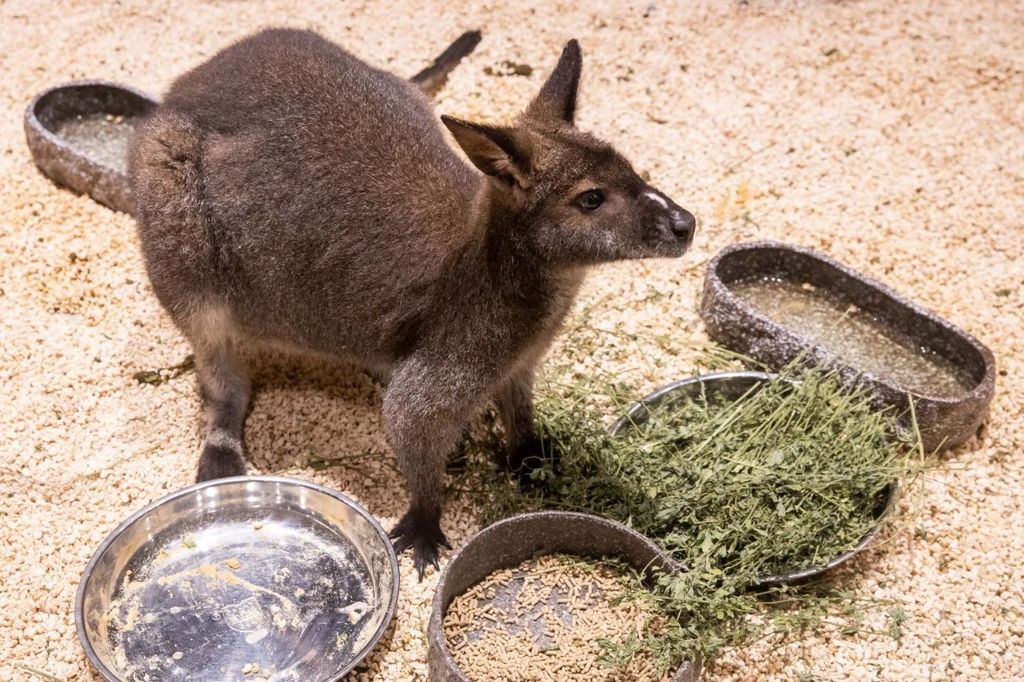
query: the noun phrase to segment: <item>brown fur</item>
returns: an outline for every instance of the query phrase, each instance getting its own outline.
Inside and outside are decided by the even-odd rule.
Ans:
[[[309,31],[268,30],[235,44],[177,80],[132,142],[129,164],[143,253],[155,294],[195,348],[202,396],[211,427],[199,466],[198,480],[243,473],[242,428],[250,393],[246,372],[234,355],[239,338],[331,354],[360,363],[387,379],[382,411],[387,434],[406,478],[412,504],[393,532],[398,550],[413,546],[419,574],[446,542],[439,525],[445,460],[475,412],[495,398],[507,420],[509,467],[517,467],[535,444],[530,396],[534,370],[570,307],[583,277],[583,266],[624,258],[681,255],[693,237],[694,218],[644,183],[614,149],[572,126],[582,58],[575,40],[567,45],[556,69],[526,113],[511,127],[482,126],[444,117],[444,122],[475,167],[466,164],[449,144],[427,99],[414,85],[372,67]],[[594,193],[600,189],[604,203],[594,208]]]

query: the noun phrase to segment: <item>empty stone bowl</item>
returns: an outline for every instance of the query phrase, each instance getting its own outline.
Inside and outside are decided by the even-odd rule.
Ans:
[[[128,144],[136,121],[156,107],[156,101],[147,94],[130,87],[103,81],[79,81],[51,88],[39,94],[29,105],[25,113],[24,126],[28,145],[36,164],[45,175],[61,185],[90,197],[114,210],[130,213],[132,208],[126,170]]]
[[[882,284],[813,250],[774,242],[753,242],[727,247],[707,265],[701,313],[710,337],[733,351],[749,356],[776,371],[798,359],[804,364],[836,369],[845,379],[867,387],[874,394],[876,406],[896,408],[906,426],[910,418],[908,395],[911,399],[924,446],[928,451],[960,445],[973,435],[984,420],[994,392],[996,367],[992,352],[974,337]]]
[[[616,522],[588,514],[556,511],[544,511],[518,515],[498,522],[478,533],[454,554],[444,571],[435,594],[428,628],[429,648],[429,677],[432,682],[491,682],[487,680],[470,678],[457,664],[448,648],[443,622],[449,607],[454,599],[494,572],[516,566],[538,555],[558,553],[595,557],[619,557],[643,574],[650,569],[678,570],[677,566],[652,541]],[[699,679],[700,665],[687,661],[682,664],[671,677],[672,682],[694,682]]]

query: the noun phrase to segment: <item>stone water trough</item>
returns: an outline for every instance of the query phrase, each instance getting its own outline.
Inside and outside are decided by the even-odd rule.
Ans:
[[[28,145],[36,164],[47,177],[76,192],[88,195],[98,202],[114,210],[130,213],[132,207],[126,169],[128,144],[137,120],[151,111],[157,104],[155,99],[143,92],[125,85],[99,80],[73,82],[47,89],[34,98],[25,112],[24,125]]]
[[[909,398],[912,402],[923,445],[928,451],[956,447],[971,437],[985,419],[994,391],[996,367],[992,352],[973,336],[882,284],[812,249],[765,241],[733,245],[721,251],[707,266],[701,313],[710,338],[777,371],[793,362],[836,369],[844,378],[871,389],[878,407],[898,409],[904,424],[910,424]]]

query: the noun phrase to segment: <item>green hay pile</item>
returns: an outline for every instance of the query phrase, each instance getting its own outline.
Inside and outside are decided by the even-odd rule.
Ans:
[[[897,431],[894,415],[872,410],[868,394],[845,389],[836,375],[810,371],[794,383],[781,378],[754,388],[733,402],[705,393],[694,399],[677,399],[648,411],[649,418],[613,437],[607,433],[605,415],[593,405],[594,393],[619,394],[617,385],[586,383],[547,388],[538,398],[538,428],[550,449],[559,455],[560,463],[536,469],[524,491],[499,475],[491,480],[485,521],[520,512],[551,508],[589,512],[616,519],[658,541],[686,570],[683,574],[661,576],[655,596],[662,611],[677,617],[681,627],[662,640],[637,644],[655,649],[666,664],[683,656],[714,656],[723,645],[744,643],[771,631],[799,629],[822,613],[822,595],[778,589],[759,596],[750,591],[769,575],[821,565],[855,545],[875,524],[881,493],[892,481],[909,478],[920,466],[913,438]],[[768,600],[789,607],[752,620]]]

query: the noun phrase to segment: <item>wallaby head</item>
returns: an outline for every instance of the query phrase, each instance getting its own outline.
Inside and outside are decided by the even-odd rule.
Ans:
[[[681,256],[691,243],[695,229],[695,217],[645,182],[612,146],[575,127],[574,123],[583,56],[575,39],[566,44],[556,68],[525,112],[510,126],[483,125],[442,115],[442,120],[470,160],[487,178],[487,219],[493,229],[505,228],[506,237],[528,245],[543,260],[554,265],[575,266],[632,258]]]

